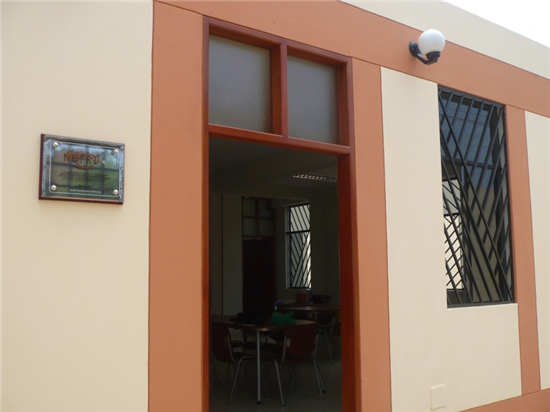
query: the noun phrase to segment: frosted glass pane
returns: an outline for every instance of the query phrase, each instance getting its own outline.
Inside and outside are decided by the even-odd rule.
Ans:
[[[209,122],[222,125],[264,132],[271,132],[270,55],[268,50],[215,36],[211,36],[209,43],[210,48],[209,55]]]
[[[338,143],[337,120],[337,87],[336,68],[292,56],[288,56],[288,78],[289,136],[329,143]]]
[[[274,221],[272,220],[261,219],[259,222],[260,230],[260,236],[273,236],[274,234]]]
[[[243,201],[243,215],[246,216],[255,216],[256,214],[256,200],[254,199],[250,199],[244,198]]]
[[[244,219],[243,220],[243,235],[248,236],[257,236],[257,229],[256,220],[254,219],[250,219],[246,218]]]
[[[269,204],[267,200],[259,200],[259,213],[260,217],[270,217],[272,216],[272,212],[270,208],[269,207],[268,208]]]

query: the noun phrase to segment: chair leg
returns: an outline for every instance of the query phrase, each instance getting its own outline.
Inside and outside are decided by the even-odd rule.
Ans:
[[[317,360],[313,359],[314,366],[317,379],[319,388],[320,396],[323,400],[324,398],[324,392],[326,392],[326,387],[325,389],[324,383],[322,379],[321,374],[316,361]]]
[[[319,375],[320,381],[322,388],[323,393],[325,393],[327,392],[322,375],[321,370],[317,363],[317,370]]]
[[[289,388],[289,393],[291,393],[295,377],[297,377],[296,366],[295,364],[292,369],[291,376],[291,380]]]
[[[229,367],[232,366],[233,368],[234,373],[237,380],[238,387],[241,391],[242,389],[242,387],[240,382],[240,378],[237,372],[237,366],[234,364],[236,363],[228,363],[228,369],[227,374],[229,374]],[[246,366],[245,369],[246,371]]]
[[[325,335],[327,347],[329,354],[331,365],[333,365],[333,360],[331,348],[330,347],[329,336],[325,331]]]
[[[232,403],[231,402],[235,387],[235,385],[237,382],[239,376],[240,366],[241,368],[242,359],[240,359],[237,365],[234,381],[232,387],[232,388],[228,402],[228,403]]]
[[[267,366],[270,364],[268,362],[266,366],[265,362],[264,364],[262,376],[262,381],[264,388],[264,392],[266,397],[269,397],[269,395],[266,383],[266,378],[268,374],[268,370]]]
[[[285,406],[283,395],[283,393],[280,378],[278,364],[276,360],[274,360],[274,361],[276,372],[279,388],[281,400],[282,406]]]
[[[212,369],[211,367],[212,372],[213,382],[216,383],[220,383],[220,381],[215,364],[212,361]]]

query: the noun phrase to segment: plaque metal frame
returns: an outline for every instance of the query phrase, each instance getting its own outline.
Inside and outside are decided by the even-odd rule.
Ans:
[[[123,204],[124,188],[124,172],[125,144],[59,136],[46,134],[41,134],[41,145],[39,195],[39,199],[76,201]]]

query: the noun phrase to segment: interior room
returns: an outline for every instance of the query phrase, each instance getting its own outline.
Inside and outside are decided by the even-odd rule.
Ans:
[[[240,312],[254,310],[269,318],[277,303],[295,303],[298,294],[327,295],[331,305],[340,305],[338,235],[338,201],[336,157],[328,155],[211,137],[209,142],[210,180],[210,248],[209,252],[210,274],[210,307],[212,315],[233,316]],[[288,393],[289,375],[281,367],[281,378],[285,399],[285,411],[302,410],[307,404],[308,410],[341,410],[341,366],[339,354],[339,337],[319,334],[317,354],[319,366],[327,391],[324,399],[319,398],[313,365],[303,365],[299,380],[292,392]],[[227,404],[235,371],[215,362],[211,374],[211,410],[245,410],[247,404],[254,410],[278,410],[281,406],[276,377],[272,367],[264,381],[262,405],[257,405],[255,395],[255,367],[250,363],[240,374],[240,389],[236,389],[231,404]],[[303,228],[309,229],[307,248],[307,252],[297,263],[293,261],[292,230],[289,220],[292,207],[300,207]],[[302,268],[300,277],[292,279],[290,266],[296,264]],[[243,340],[241,331],[232,330],[232,339]],[[305,206],[309,212],[306,217],[303,212]]]

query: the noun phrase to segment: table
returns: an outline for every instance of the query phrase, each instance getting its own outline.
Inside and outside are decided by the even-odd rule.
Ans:
[[[265,324],[257,325],[244,325],[229,321],[236,316],[228,316],[214,315],[210,318],[212,322],[233,328],[256,332],[257,381],[257,403],[261,405],[261,362],[260,351],[261,347],[260,340],[260,332],[271,332],[288,329],[294,327],[302,325],[316,325],[318,322],[305,320],[296,320],[296,325],[276,325],[272,324],[270,317]]]
[[[306,304],[286,304],[278,305],[277,308],[278,311],[286,312],[290,311],[297,312],[303,312],[309,314],[318,314],[333,315],[337,313],[339,306],[335,305],[323,304],[308,303]]]

